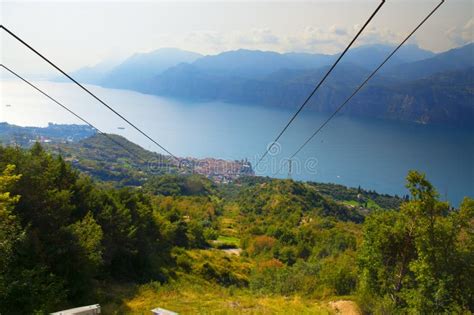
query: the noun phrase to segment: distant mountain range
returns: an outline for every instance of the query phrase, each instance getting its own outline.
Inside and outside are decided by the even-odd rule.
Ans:
[[[151,94],[181,98],[194,101],[221,101],[292,109],[296,109],[307,96],[339,54],[332,55],[299,53],[280,53],[264,51],[239,50],[224,52],[217,55],[203,56],[195,53],[169,48],[143,54],[134,55],[112,69],[102,70],[101,66],[80,69],[71,75],[83,82],[114,88],[129,89]],[[470,124],[474,118],[474,82],[473,78],[474,64],[474,43],[438,54],[411,45],[403,46],[398,52],[344,110],[344,114],[395,120],[409,121],[427,124]],[[309,109],[322,112],[334,110],[394,48],[389,45],[366,45],[351,49],[310,103]]]
[[[181,63],[190,63],[204,56],[197,53],[185,51],[173,48],[164,48],[147,53],[137,53],[128,58],[117,66],[111,67],[105,62],[99,64],[95,66],[82,68],[72,73],[75,79],[85,83],[96,84],[106,87],[124,89],[135,89],[145,83],[152,79],[166,70]]]

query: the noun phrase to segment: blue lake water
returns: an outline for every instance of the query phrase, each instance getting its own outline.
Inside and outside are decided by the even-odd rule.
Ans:
[[[406,194],[404,178],[410,168],[423,171],[437,188],[443,200],[447,197],[455,206],[466,196],[474,196],[474,130],[463,130],[452,127],[431,126],[353,118],[342,115],[333,120],[294,160],[291,175],[293,179],[335,183],[393,194]],[[177,156],[212,157],[227,159],[249,159],[253,165],[289,118],[293,112],[252,106],[243,106],[218,102],[194,103],[147,95],[129,91],[108,89],[95,86],[89,86],[94,92]],[[81,123],[76,118],[22,82],[16,81],[1,81],[0,120],[23,126],[45,126],[48,122],[63,123]],[[157,147],[75,86],[70,84],[41,81],[35,83],[103,131],[122,135],[147,149],[161,152]],[[257,174],[283,178],[288,177],[288,168],[285,161],[328,115],[303,111],[280,141],[275,154],[269,155],[256,170]]]

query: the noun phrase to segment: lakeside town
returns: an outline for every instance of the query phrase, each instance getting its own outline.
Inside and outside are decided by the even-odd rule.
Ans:
[[[77,147],[82,144],[86,143],[89,138],[97,134],[97,131],[91,127],[86,125],[69,125],[49,123],[47,127],[23,127],[5,123],[0,123],[0,143],[11,146],[17,146],[25,148],[31,147],[34,143],[38,142],[61,154],[71,153],[66,159],[83,171],[86,169],[80,159],[88,158],[86,153],[82,150],[67,150],[73,147]],[[254,171],[251,164],[247,159],[235,160],[228,160],[212,158],[200,158],[187,157],[180,159],[179,163],[171,163],[175,168],[186,167],[186,172],[190,172],[204,176],[216,183],[220,183],[224,184],[232,182],[242,176],[251,176],[255,175]],[[149,172],[154,173],[156,169],[163,170],[163,165],[166,164],[168,159],[164,156],[149,152],[150,157],[147,157],[148,163],[147,168]],[[144,150],[121,137],[119,141],[123,141],[125,145],[134,147],[134,150]],[[88,144],[90,150],[95,150]],[[111,164],[104,167],[113,167]]]

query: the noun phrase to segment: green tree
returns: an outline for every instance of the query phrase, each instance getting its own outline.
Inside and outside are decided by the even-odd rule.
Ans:
[[[473,219],[473,204],[471,199],[465,199],[459,211],[450,211],[447,203],[438,201],[436,191],[423,174],[412,171],[407,175],[407,187],[411,194],[411,200],[402,204],[400,212],[378,212],[368,217],[364,227],[364,240],[359,255],[359,264],[361,271],[360,289],[363,293],[375,296],[385,300],[390,299],[397,308],[409,310],[415,313],[445,313],[460,312],[473,306],[473,282],[472,233],[469,229],[469,224]]]
[[[7,165],[0,176],[0,311],[9,314],[24,314],[36,311],[42,312],[55,307],[59,305],[64,297],[62,289],[63,285],[62,281],[47,271],[43,266],[25,263],[25,252],[31,248],[27,238],[27,231],[21,226],[21,222],[14,212],[14,208],[20,199],[20,195],[12,195],[11,192],[22,176],[14,173],[16,168],[14,165]]]
[[[85,217],[81,220],[76,222],[69,226],[69,229],[76,238],[78,243],[83,251],[88,263],[92,270],[90,272],[94,273],[103,263],[103,245],[102,247],[103,232],[101,227],[96,221],[93,216],[91,212],[88,212]]]
[[[20,196],[12,196],[9,191],[12,184],[19,180],[20,175],[14,175],[15,165],[7,165],[0,175],[0,310],[8,310],[8,305],[12,297],[11,290],[10,279],[14,272],[14,265],[16,258],[16,254],[15,250],[20,243],[24,241],[24,233],[17,218],[12,211],[14,204],[18,201]]]
[[[21,196],[12,196],[9,191],[11,185],[17,181],[22,176],[14,174],[15,166],[13,165],[8,165],[0,176],[0,254],[0,270],[6,270],[14,254],[14,249],[17,243],[21,241],[24,236],[23,232],[17,218],[12,211],[14,204],[18,202]]]
[[[46,153],[39,144],[35,144],[30,151],[0,147],[0,170],[7,169],[0,176],[0,312],[8,314],[30,314],[36,311],[47,312],[97,301],[93,295],[95,280],[108,279],[134,281],[165,280],[166,268],[174,263],[171,257],[172,240],[165,238],[153,216],[153,209],[150,197],[135,189],[113,189],[108,186],[97,184],[73,170],[63,159]]]

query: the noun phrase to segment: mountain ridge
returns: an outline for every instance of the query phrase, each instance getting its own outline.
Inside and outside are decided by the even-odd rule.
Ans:
[[[169,67],[154,68],[149,66],[146,72],[139,70],[146,64],[142,57],[153,59],[154,52],[146,54],[135,54],[124,62],[122,66],[105,76],[99,84],[106,87],[132,89],[143,93],[179,98],[198,102],[207,101],[221,101],[282,108],[296,108],[307,96],[322,77],[338,54],[331,55],[300,53],[281,53],[266,51],[239,49],[218,54],[198,57],[194,54],[190,57],[193,61],[184,62],[186,51],[183,56],[175,58]],[[429,86],[435,81],[428,79],[433,76],[455,76],[457,71],[472,71],[474,64],[474,43],[436,54],[422,49],[415,45],[404,46],[354,99],[354,103],[345,110],[345,114],[376,118],[434,124],[465,124],[474,118],[469,100],[474,96],[472,87],[474,83],[471,75],[463,74],[467,84],[462,90],[450,89],[449,94],[447,84],[435,86],[439,91]],[[360,46],[350,50],[326,82],[311,101],[309,107],[313,110],[322,112],[331,111],[343,101],[391,51],[394,46],[377,44]],[[396,110],[397,105],[405,110]],[[178,50],[169,50],[173,52],[182,52]]]

